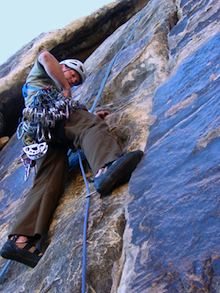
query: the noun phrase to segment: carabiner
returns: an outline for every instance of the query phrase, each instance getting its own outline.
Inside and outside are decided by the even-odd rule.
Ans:
[[[18,125],[17,130],[17,137],[19,140],[23,137],[24,131],[23,124],[25,123],[23,121]]]

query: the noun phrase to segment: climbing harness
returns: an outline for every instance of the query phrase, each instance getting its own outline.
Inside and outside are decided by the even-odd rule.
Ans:
[[[27,147],[25,147],[23,149],[24,154],[30,159],[28,164],[27,161],[29,160],[22,160],[26,170],[25,175],[25,182],[28,178],[30,173],[30,168],[32,167],[33,161],[38,159],[44,156],[48,149],[46,142],[50,142],[52,138],[51,129],[55,127],[57,121],[69,118],[70,111],[73,112],[77,109],[87,110],[85,106],[67,98],[55,89],[52,87],[46,87],[39,89],[25,84],[22,89],[23,96],[27,98],[27,89],[32,89],[38,92],[33,98],[33,101],[31,105],[25,108],[22,113],[22,119],[21,123],[17,126],[17,135],[18,139],[22,139],[23,144]]]
[[[21,123],[17,126],[17,135],[18,139],[22,139],[23,145],[25,145],[23,152],[20,157],[23,164],[25,168],[25,175],[24,179],[26,182],[29,176],[31,169],[34,165],[36,173],[35,160],[36,160],[44,156],[48,150],[48,146],[46,142],[48,142],[52,139],[51,132],[51,128],[55,127],[57,121],[64,119],[68,119],[69,115],[69,107],[73,107],[69,105],[69,100],[56,90],[52,87],[46,87],[39,89],[25,84],[22,89],[23,96],[27,98],[27,89],[33,89],[38,93],[33,97],[33,101],[31,105],[23,109],[22,114],[22,119]]]
[[[47,87],[39,89],[30,86],[25,84],[22,90],[24,97],[26,97],[28,88],[37,90],[37,94],[33,97],[33,101],[31,105],[25,108],[22,113],[22,122],[18,125],[17,130],[17,135],[18,139],[23,139],[24,145],[28,145],[34,143],[39,143],[43,141],[49,142],[52,138],[51,133],[51,128],[55,127],[57,121],[69,118],[70,111],[73,112],[77,109],[87,110],[85,106],[67,98],[61,93],[52,87]]]

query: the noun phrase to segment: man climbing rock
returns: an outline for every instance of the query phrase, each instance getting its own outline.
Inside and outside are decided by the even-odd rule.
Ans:
[[[78,104],[73,103],[73,106],[66,110],[70,113],[64,117],[66,119],[56,120],[55,124],[47,119],[43,122],[49,125],[54,124],[47,136],[44,131],[42,136],[47,142],[47,147],[45,153],[36,160],[37,171],[32,188],[26,196],[26,200],[17,218],[16,225],[12,228],[7,241],[4,245],[1,251],[1,256],[5,258],[15,260],[32,267],[36,265],[42,256],[40,251],[35,246],[48,226],[51,216],[55,209],[58,201],[64,190],[68,173],[68,161],[67,152],[70,145],[82,150],[95,176],[94,181],[95,188],[102,196],[107,195],[118,185],[129,180],[130,176],[143,156],[143,152],[139,150],[122,155],[121,150],[114,138],[111,134],[105,121],[98,116],[91,113]],[[38,57],[34,65],[27,78],[26,83],[24,88],[26,92],[25,104],[32,117],[38,117],[39,113],[31,112],[31,107],[36,106],[36,97],[42,88],[50,94],[54,91],[62,94],[66,101],[71,100],[71,88],[83,83],[86,78],[86,70],[84,64],[75,59],[67,59],[59,63],[55,57],[48,52],[43,52]],[[25,124],[26,133],[23,137],[23,141],[25,145],[34,144],[39,143],[32,133],[37,133],[41,132],[37,126],[37,130],[30,122]],[[61,117],[62,111],[52,117]],[[42,97],[38,100],[38,104],[42,104]],[[43,115],[47,114],[44,108]],[[40,116],[42,122],[43,116]]]

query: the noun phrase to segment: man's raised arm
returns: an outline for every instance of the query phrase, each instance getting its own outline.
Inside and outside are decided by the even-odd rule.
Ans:
[[[58,61],[53,55],[46,51],[46,52],[41,53],[38,57],[38,60],[39,62],[44,68],[49,77],[62,87],[63,91],[62,92],[65,97],[70,98],[71,98],[71,89],[69,84],[66,79],[60,66]]]

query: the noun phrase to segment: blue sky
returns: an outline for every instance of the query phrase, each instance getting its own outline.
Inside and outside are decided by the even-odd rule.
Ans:
[[[40,34],[44,32],[46,33],[53,30],[62,28],[74,20],[90,14],[105,5],[114,2],[114,0],[67,0],[63,1],[49,0],[37,0],[33,1],[27,0],[11,0],[13,1],[4,0],[1,4],[0,31],[1,48],[0,51],[0,64],[4,63],[10,57],[20,49],[24,45],[28,43]]]

